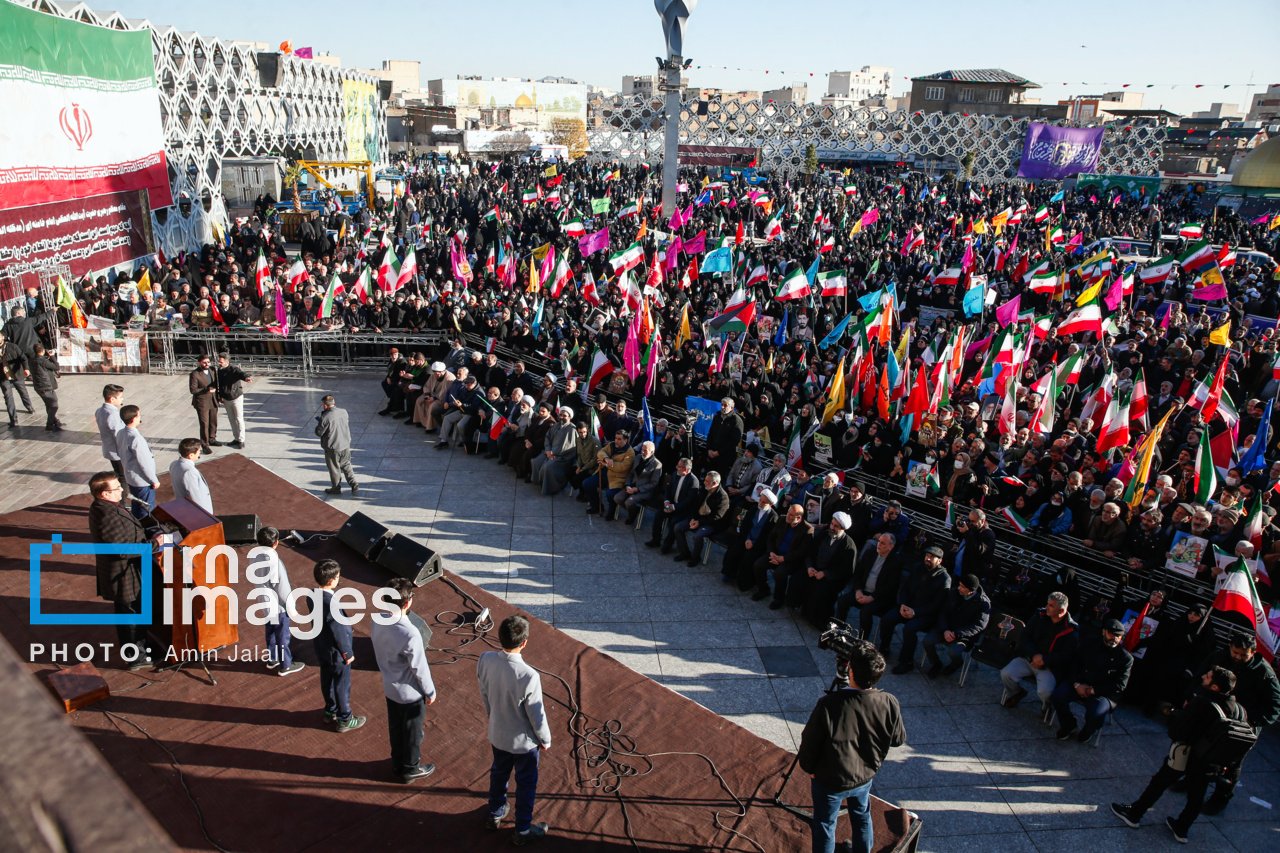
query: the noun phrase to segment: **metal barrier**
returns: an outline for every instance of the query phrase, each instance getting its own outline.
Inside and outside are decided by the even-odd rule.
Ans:
[[[387,347],[435,347],[447,342],[447,334],[435,331],[420,333],[394,331],[380,334],[350,333],[343,331],[322,331],[300,332],[284,337],[266,330],[236,329],[228,331],[192,328],[180,331],[148,331],[153,371],[173,375],[195,369],[199,355],[228,350],[236,363],[250,371],[307,377],[319,372],[341,372],[380,368],[385,365]]]

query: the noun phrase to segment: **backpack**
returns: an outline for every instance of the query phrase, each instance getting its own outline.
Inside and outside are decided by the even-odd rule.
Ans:
[[[1217,767],[1236,765],[1240,763],[1257,742],[1257,735],[1246,719],[1242,708],[1236,703],[1236,714],[1229,718],[1217,702],[1211,703],[1216,716],[1209,724],[1206,733],[1194,743],[1191,752],[1193,757],[1206,764]]]

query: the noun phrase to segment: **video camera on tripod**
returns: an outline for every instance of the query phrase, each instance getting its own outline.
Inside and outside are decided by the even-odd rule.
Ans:
[[[835,651],[837,659],[837,669],[836,676],[827,692],[832,692],[841,689],[848,684],[849,662],[854,651],[861,645],[873,645],[868,641],[860,638],[857,632],[850,628],[847,623],[831,618],[819,638],[818,645],[820,649]]]

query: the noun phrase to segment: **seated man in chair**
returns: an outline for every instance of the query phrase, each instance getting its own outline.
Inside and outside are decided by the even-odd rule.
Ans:
[[[992,606],[976,575],[966,574],[951,591],[939,617],[938,623],[924,640],[925,654],[931,665],[925,674],[931,679],[943,674],[950,675],[959,669],[962,663],[962,654],[974,645],[988,625]],[[947,646],[950,660],[944,668],[939,653],[939,646]]]
[[[1077,723],[1069,704],[1076,701],[1085,707],[1085,721],[1076,738],[1082,743],[1088,740],[1104,723],[1108,714],[1114,711],[1127,684],[1133,661],[1131,654],[1121,645],[1125,630],[1119,620],[1110,619],[1103,623],[1101,636],[1083,644],[1074,660],[1070,679],[1057,683],[1050,700],[1058,717],[1060,726],[1056,735],[1058,740],[1066,740],[1077,732]]]

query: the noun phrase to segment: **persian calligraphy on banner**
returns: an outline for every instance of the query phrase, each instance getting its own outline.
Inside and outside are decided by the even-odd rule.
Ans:
[[[1094,172],[1097,166],[1104,128],[1067,128],[1031,122],[1028,129],[1018,173],[1018,177],[1045,179],[1060,179],[1086,172]]]

